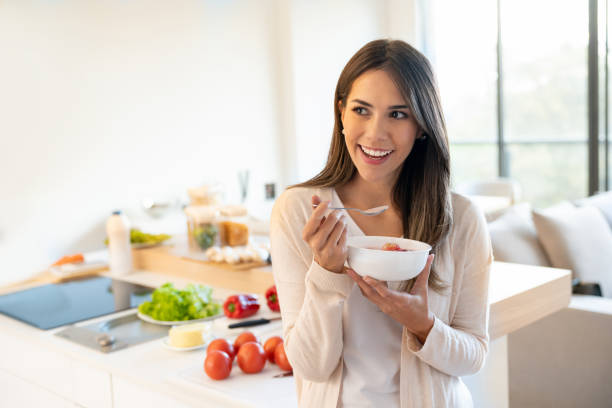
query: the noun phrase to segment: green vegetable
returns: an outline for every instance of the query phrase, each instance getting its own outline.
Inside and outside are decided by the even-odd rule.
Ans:
[[[214,245],[218,230],[216,226],[212,224],[207,225],[194,228],[193,233],[196,242],[197,242],[201,249],[206,249]]]
[[[211,297],[212,293],[212,288],[203,285],[195,284],[188,284],[184,290],[175,289],[172,283],[166,283],[152,292],[152,301],[142,303],[139,307],[140,312],[160,321],[179,321],[199,319],[214,316],[221,312],[221,307],[219,303],[213,301]]]
[[[165,234],[153,234],[145,233],[135,228],[130,230],[130,242],[133,244],[157,244],[167,240],[171,238],[171,235]],[[108,245],[108,238],[106,238],[104,242],[105,245]]]

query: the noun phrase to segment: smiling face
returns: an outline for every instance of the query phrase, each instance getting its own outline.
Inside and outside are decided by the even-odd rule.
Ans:
[[[359,76],[354,82],[346,99],[346,106],[339,102],[345,142],[350,156],[358,171],[358,176],[365,181],[373,183],[384,183],[390,186],[394,184],[401,170],[402,165],[410,153],[419,134],[419,127],[413,117],[402,95],[389,74],[382,70],[370,70]]]

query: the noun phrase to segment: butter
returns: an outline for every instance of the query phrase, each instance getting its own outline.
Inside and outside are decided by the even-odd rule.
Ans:
[[[204,333],[208,331],[209,326],[205,323],[195,323],[193,324],[189,324],[177,326],[173,326],[169,331],[169,345],[173,347],[182,348],[195,347],[205,343]]]

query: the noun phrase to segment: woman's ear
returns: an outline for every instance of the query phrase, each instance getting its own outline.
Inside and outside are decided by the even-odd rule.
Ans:
[[[340,112],[340,119],[342,127],[344,127],[343,122],[344,124],[344,112],[345,114],[344,106],[342,102],[342,100],[338,100],[338,108]]]

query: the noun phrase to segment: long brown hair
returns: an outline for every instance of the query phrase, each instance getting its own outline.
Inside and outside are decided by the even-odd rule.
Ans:
[[[371,70],[383,70],[389,74],[404,98],[422,133],[416,141],[409,155],[405,160],[393,190],[394,205],[401,210],[404,237],[429,243],[435,252],[447,236],[452,224],[452,211],[450,195],[450,159],[445,122],[437,86],[431,65],[425,56],[404,41],[380,39],[367,43],[350,59],[340,75],[335,92],[334,105],[335,120],[332,139],[327,161],[323,170],[312,179],[291,187],[338,187],[346,184],[354,177],[357,170],[349,155],[342,131],[341,112],[340,105],[344,106],[354,81],[365,72]],[[436,272],[433,265],[428,284],[439,293],[447,287]],[[414,281],[407,281],[402,287],[408,291]]]

